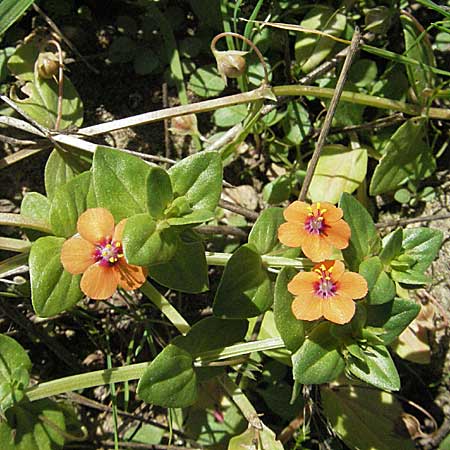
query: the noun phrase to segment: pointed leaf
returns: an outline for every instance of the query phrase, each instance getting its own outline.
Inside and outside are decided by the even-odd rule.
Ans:
[[[175,196],[185,196],[193,209],[204,209],[212,211],[217,207],[222,187],[222,164],[219,152],[210,152],[201,152],[185,158],[170,168],[169,173],[172,183],[173,191]]]
[[[91,172],[84,172],[71,180],[66,184],[59,187],[55,193],[50,209],[50,223],[52,230],[56,236],[70,237],[77,233],[77,222],[79,217],[87,208],[87,197],[91,182]]]
[[[182,408],[190,406],[197,400],[198,394],[197,378],[193,366],[193,358],[188,352],[172,344],[166,347],[153,361],[145,371],[138,384],[138,396],[145,402],[163,407]]]
[[[284,268],[278,275],[275,286],[274,309],[275,324],[286,346],[286,348],[293,352],[297,351],[299,347],[304,343],[305,335],[304,322],[296,319],[292,312],[291,308],[294,297],[287,289],[287,285],[295,275],[297,271],[291,268]]]
[[[122,240],[125,257],[130,264],[141,266],[145,266],[166,263],[172,259],[176,251],[179,241],[178,234],[164,222],[157,222],[148,214],[138,214],[129,218],[126,223]]]
[[[367,348],[364,352],[365,358],[364,362],[358,359],[352,358],[347,365],[347,369],[354,375],[367,383],[384,390],[391,391],[396,391],[400,389],[400,379],[394,363],[386,347],[381,345],[375,345]]]
[[[277,235],[277,231],[280,225],[285,222],[283,215],[283,208],[268,208],[261,213],[253,226],[248,238],[248,243],[254,245],[260,255],[264,255],[269,253],[279,246],[279,243]]]
[[[294,380],[303,384],[319,384],[333,381],[340,375],[344,368],[344,360],[339,351],[339,343],[336,339],[330,332],[330,323],[321,323],[313,330],[296,353],[292,355],[293,372]]]
[[[359,273],[367,280],[369,292],[367,298],[368,304],[377,305],[389,302],[395,297],[396,291],[394,283],[388,274],[384,271],[384,267],[379,257],[375,256],[362,261],[359,267]]]
[[[147,181],[147,200],[148,210],[151,216],[152,216],[156,219],[164,217],[164,211],[173,198],[172,186],[170,178],[167,172],[163,169],[153,165],[149,170]]]
[[[353,271],[357,271],[360,263],[368,256],[377,252],[380,246],[380,239],[371,216],[363,206],[354,198],[349,194],[343,193],[338,206],[344,210],[344,219],[349,225],[351,229],[351,238],[348,247],[342,251],[346,262]]]
[[[163,286],[183,292],[192,293],[199,293],[204,292],[209,289],[208,268],[203,244],[199,241],[187,242],[180,240],[178,244],[175,252],[171,260],[167,262],[149,267],[149,276]]]
[[[249,244],[245,244],[236,251],[227,263],[216,293],[213,306],[214,315],[226,318],[245,318],[257,316],[268,309],[271,305],[273,301],[272,285],[268,275],[267,271],[263,266],[261,257],[256,251],[255,247]]]
[[[33,308],[38,316],[43,317],[50,317],[70,308],[78,302],[83,296],[79,286],[81,275],[74,276],[64,270],[60,260],[61,248],[64,242],[63,238],[48,236],[38,239],[32,246],[29,259],[30,276]]]
[[[113,215],[117,223],[124,218],[130,217],[135,214],[146,212],[147,206],[147,188],[146,183],[147,177],[150,171],[150,166],[138,158],[120,151],[105,147],[98,146],[94,156],[92,169],[94,190],[97,205],[108,209]]]

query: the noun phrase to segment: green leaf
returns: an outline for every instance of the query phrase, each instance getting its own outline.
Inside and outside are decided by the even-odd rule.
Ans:
[[[4,34],[7,29],[17,21],[34,2],[34,0],[2,0],[0,3],[0,36]]]
[[[222,164],[220,154],[211,150],[210,152],[201,152],[185,158],[170,168],[169,172],[175,197],[185,196],[193,209],[204,209],[214,211],[217,206],[220,197],[222,186]]]
[[[400,20],[403,30],[405,45],[405,55],[417,61],[419,65],[406,65],[406,71],[410,85],[414,91],[417,98],[418,102],[424,105],[428,102],[428,98],[423,95],[425,89],[432,89],[435,84],[435,76],[431,71],[420,65],[420,63],[435,67],[436,63],[432,47],[427,35],[423,31],[423,27],[412,15],[400,14]]]
[[[148,214],[138,214],[129,218],[126,223],[122,240],[124,252],[127,261],[131,264],[143,266],[166,263],[172,259],[176,251],[179,241],[178,234],[164,222],[157,222]]]
[[[379,306],[367,306],[367,325],[370,326],[379,328],[383,331],[378,335],[383,341],[385,345],[389,345],[401,334],[420,312],[420,305],[410,300],[395,298],[393,301]]]
[[[299,102],[289,102],[287,109],[287,114],[283,120],[282,123],[284,134],[284,139],[288,141],[292,145],[299,145],[303,140],[311,131],[311,125],[308,112],[304,106]]]
[[[402,253],[403,229],[402,230],[400,227],[383,238],[382,243],[383,248],[379,256],[383,264],[390,264],[392,260],[398,256]]]
[[[376,62],[372,60],[363,58],[359,59],[353,63],[349,72],[349,76],[348,80],[352,83],[359,88],[367,87],[373,84],[376,80],[378,71]]]
[[[40,124],[51,130],[55,129],[58,110],[58,84],[52,79],[46,79],[35,76],[34,80],[27,83],[22,89],[22,91],[26,98],[19,97],[15,95],[11,96],[13,101],[17,103],[21,109]],[[63,87],[62,114],[59,129],[62,130],[74,125],[80,127],[83,121],[83,104],[75,88],[69,79],[65,76]]]
[[[261,257],[253,246],[249,244],[245,244],[236,251],[227,263],[223,274],[216,292],[213,307],[213,312],[215,316],[227,318],[246,318],[256,316],[266,311],[271,305],[273,301],[272,285],[267,271],[263,266]]]
[[[188,86],[190,90],[200,97],[214,97],[220,95],[225,88],[225,83],[222,78],[218,73],[217,68],[213,65],[209,65],[198,68],[190,77]]]
[[[213,120],[215,124],[219,127],[228,128],[233,126],[241,122],[246,118],[248,113],[248,109],[246,104],[240,104],[218,109],[214,112],[213,116]]]
[[[275,286],[274,305],[274,314],[276,327],[286,346],[286,348],[292,352],[296,352],[301,345],[303,344],[305,337],[304,321],[297,320],[293,314],[291,308],[292,303],[294,299],[293,295],[287,290],[287,285],[297,273],[297,271],[291,268],[284,268],[278,275]]]
[[[322,407],[327,418],[336,432],[349,448],[363,450],[391,450],[395,449],[408,450],[413,450],[415,446],[412,440],[407,438],[408,434],[401,419],[403,411],[399,402],[392,394],[372,389],[368,389],[364,386],[350,385],[343,385],[335,387],[321,387]]]
[[[440,230],[424,227],[417,227],[403,230],[403,243],[404,255],[414,258],[417,261],[413,268],[416,271],[424,272],[429,267],[436,257],[441,247],[443,238],[443,234]]]
[[[277,231],[280,225],[285,222],[283,215],[283,208],[268,208],[261,213],[253,226],[248,238],[248,243],[254,245],[260,255],[264,255],[269,253],[279,246],[279,243],[277,235]]]
[[[309,191],[309,197],[312,202],[325,201],[332,203],[337,203],[342,193],[346,192],[350,194],[355,191],[365,178],[367,170],[367,160],[368,162],[367,150],[363,148],[352,149],[338,144],[325,146],[323,149],[313,176]]]
[[[301,33],[295,45],[295,58],[304,73],[308,73],[322,62],[332,51],[336,43],[333,39],[315,34],[307,34]],[[311,9],[300,24],[303,28],[318,30],[334,36],[341,36],[345,29],[346,25],[346,16],[338,12],[334,9],[324,6],[318,6]]]
[[[197,378],[193,366],[193,359],[190,353],[172,344],[166,347],[150,364],[139,381],[137,393],[142,400],[148,403],[164,407],[182,408],[190,406],[197,400],[198,394]]]
[[[149,267],[149,276],[162,285],[171,289],[183,292],[192,293],[200,293],[209,290],[208,269],[205,254],[205,250],[203,245],[200,241],[186,242],[180,239],[174,255],[169,262]]]
[[[400,389],[400,379],[394,363],[386,347],[381,345],[376,345],[366,348],[364,352],[365,360],[364,362],[358,359],[353,358],[348,361],[347,368],[352,374],[369,384],[381,389],[389,391],[396,391]]]
[[[166,220],[172,226],[178,226],[183,227],[195,225],[206,222],[214,218],[215,215],[213,211],[204,209],[197,209],[188,214],[178,217],[172,217]]]
[[[157,219],[164,217],[164,211],[173,198],[172,186],[170,178],[167,172],[163,169],[153,165],[149,170],[147,181],[147,204],[150,215]]]
[[[280,203],[288,199],[291,193],[292,183],[291,177],[283,175],[266,184],[263,189],[263,197],[264,201],[271,205]]]
[[[351,236],[349,246],[342,251],[346,262],[352,271],[357,271],[361,262],[368,256],[379,251],[380,239],[371,216],[363,206],[354,198],[349,194],[343,193],[338,206],[344,210],[344,219],[349,225],[351,229]]]
[[[3,413],[10,407],[23,398],[23,393],[29,382],[29,375],[32,365],[27,353],[19,343],[6,335],[0,334],[0,411]]]
[[[64,444],[64,432],[66,428],[64,413],[56,402],[48,399],[45,399],[32,402],[23,402],[7,411],[7,421],[0,422],[0,441],[2,444],[2,450],[58,450],[63,448]]]
[[[15,51],[15,47],[7,47],[0,49],[0,83],[4,83],[4,81],[8,78],[9,74],[7,67],[7,61],[14,52]]]
[[[292,356],[293,372],[294,380],[303,384],[319,384],[333,381],[340,375],[344,368],[344,360],[339,351],[339,343],[330,332],[330,324],[325,322],[318,325],[310,334],[299,349]]]
[[[77,233],[77,222],[79,217],[87,208],[87,197],[91,182],[91,172],[85,172],[70,180],[67,184],[60,186],[57,190],[51,203],[50,212],[50,223],[52,230],[56,236],[70,237]]]
[[[39,54],[39,48],[31,42],[27,42],[16,47],[14,52],[9,59],[7,63],[7,66],[10,72],[17,78],[22,81],[34,81],[34,66]]]
[[[227,450],[242,450],[247,449],[252,450],[258,448],[258,450],[284,450],[283,444],[277,439],[275,433],[262,422],[262,429],[258,430],[253,427],[249,427],[246,431],[239,435],[232,438],[229,442]],[[257,448],[254,444],[257,443]]]
[[[49,222],[50,206],[50,202],[48,198],[41,194],[36,192],[27,192],[22,201],[20,211],[23,216],[42,221],[43,222]]]
[[[431,149],[425,140],[426,134],[426,120],[423,118],[411,118],[399,127],[388,141],[383,150],[383,156],[375,169],[370,185],[370,195],[377,195],[397,189],[408,181],[422,180],[432,174],[435,170],[436,166],[436,162]]]
[[[150,166],[137,157],[106,147],[98,146],[94,156],[92,169],[93,177],[94,193],[98,206],[108,209],[113,215],[116,222],[136,214],[146,212],[147,204],[147,188],[146,181],[150,171]]]
[[[237,343],[244,340],[248,327],[248,321],[244,320],[229,320],[212,317],[208,317],[197,322],[189,331],[186,336],[179,336],[174,339],[172,343],[190,353],[194,359],[202,353],[213,350],[218,350]]]
[[[395,285],[389,275],[385,272],[383,264],[378,256],[374,256],[362,261],[359,267],[359,273],[367,280],[369,292],[367,298],[369,304],[373,305],[377,305],[389,302],[395,297],[396,292]]]
[[[48,159],[45,168],[45,186],[47,195],[50,201],[51,201],[58,188],[65,184],[76,176],[84,171],[89,169],[89,163],[83,163],[80,158],[71,153],[62,151],[58,149],[54,149]]]
[[[38,316],[43,317],[49,317],[57,314],[70,308],[78,302],[83,296],[79,286],[81,275],[72,275],[64,270],[60,260],[61,248],[65,240],[61,238],[50,236],[38,239],[32,246],[29,259],[30,276],[33,308]]]

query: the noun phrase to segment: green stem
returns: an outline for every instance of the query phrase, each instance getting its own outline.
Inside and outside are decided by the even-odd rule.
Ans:
[[[15,226],[32,229],[46,233],[52,233],[52,231],[47,223],[26,217],[22,216],[21,214],[5,213],[0,213],[0,225],[9,226]]]
[[[118,383],[140,378],[149,363],[145,362],[122,367],[103,370],[80,374],[38,384],[32,387],[27,391],[27,395],[30,401],[34,401],[67,392],[103,385],[113,383]]]
[[[180,314],[168,301],[160,292],[147,281],[140,289],[149,299],[170,321],[178,330],[181,334],[185,335],[190,329],[190,325],[186,321]]]
[[[310,269],[313,265],[309,259],[303,258],[294,259],[282,257],[275,256],[263,255],[262,260],[265,265],[271,267],[294,267],[304,269]],[[206,252],[206,257],[208,265],[225,266],[231,258],[232,254],[228,253],[210,252]]]
[[[28,398],[33,401],[68,392],[97,386],[107,384],[125,382],[130,380],[139,379],[147,368],[149,363],[145,362],[130,365],[71,376],[39,384],[28,389],[27,394]],[[285,347],[280,338],[270,338],[268,339],[238,344],[221,349],[205,352],[199,355],[195,361],[195,366],[204,366],[213,361],[227,359],[232,357],[250,354],[256,351],[262,351]]]
[[[4,250],[16,252],[21,253],[28,253],[31,247],[31,243],[28,241],[17,239],[4,237],[0,237],[0,250]]]

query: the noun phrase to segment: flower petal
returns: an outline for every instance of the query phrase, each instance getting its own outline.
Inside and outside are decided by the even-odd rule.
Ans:
[[[338,284],[338,290],[353,299],[358,299],[362,298],[367,294],[368,290],[368,286],[367,282],[364,277],[359,274],[352,272],[346,272],[340,277]]]
[[[323,261],[330,257],[332,253],[332,248],[330,244],[322,236],[309,234],[307,239],[302,240],[302,250],[306,257],[310,259],[314,262]]]
[[[116,226],[114,231],[113,240],[113,241],[117,241],[121,242],[122,241],[123,233],[127,219],[122,219]]]
[[[93,244],[101,243],[106,237],[111,238],[114,231],[114,219],[111,213],[106,208],[91,208],[82,213],[78,219],[77,226],[78,231],[82,237]]]
[[[132,290],[136,289],[140,287],[144,284],[148,272],[145,267],[137,266],[128,264],[124,259],[121,259],[119,263],[114,267],[118,274],[118,283],[120,287],[126,290]]]
[[[314,292],[314,283],[319,282],[319,275],[314,272],[300,272],[288,283],[287,287],[289,292],[295,295],[300,295],[304,294],[306,295],[310,294]]]
[[[80,288],[90,298],[98,300],[107,299],[113,295],[117,288],[119,278],[118,273],[112,266],[103,266],[99,264],[93,264],[85,271],[81,279]]]
[[[333,281],[338,281],[344,273],[345,271],[345,267],[343,262],[339,260],[335,260],[334,259],[332,267],[333,266],[331,274]]]
[[[355,303],[351,298],[344,294],[339,293],[339,294],[323,302],[323,314],[326,319],[337,324],[344,324],[349,322],[353,317],[355,313]]]
[[[347,247],[350,239],[351,234],[351,230],[348,224],[344,220],[340,220],[335,223],[331,224],[327,229],[324,238],[333,246],[339,249],[343,249]]]
[[[304,224],[307,218],[310,211],[308,209],[309,205],[305,202],[299,201],[294,201],[284,210],[283,215],[286,221],[299,222]]]
[[[337,221],[341,219],[343,216],[343,211],[342,209],[337,207],[330,203],[326,202],[321,202],[320,205],[321,210],[326,209],[326,210],[323,214],[324,219],[326,224],[332,224]]]
[[[298,223],[291,222],[287,222],[280,225],[278,229],[278,238],[281,243],[289,247],[301,247],[304,241],[309,235],[304,229],[303,225]]]
[[[302,320],[312,321],[321,318],[323,314],[322,310],[322,306],[324,302],[321,298],[313,295],[305,295],[300,297],[296,297],[291,306],[292,311],[294,315],[297,319]]]
[[[61,263],[66,271],[74,275],[82,273],[90,266],[95,263],[95,259],[92,257],[95,250],[95,246],[86,240],[79,236],[76,236],[65,241],[61,250]]]

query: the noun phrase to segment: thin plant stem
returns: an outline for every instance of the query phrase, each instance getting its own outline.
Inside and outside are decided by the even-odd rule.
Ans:
[[[329,132],[334,115],[342,93],[349,69],[350,69],[352,61],[358,49],[360,41],[360,33],[358,28],[356,28],[351,42],[351,45],[346,57],[332,98],[318,139],[315,150],[309,163],[299,196],[299,201],[305,201],[309,187],[322,150]]]
[[[58,64],[58,97],[57,112],[57,116],[55,124],[55,130],[59,130],[62,117],[63,96],[64,84],[64,74],[62,50],[60,44],[55,40],[50,40],[48,44],[53,44],[57,48],[59,61]]]
[[[40,399],[65,393],[111,383],[119,383],[140,378],[150,363],[144,362],[120,367],[79,374],[47,382],[41,383],[31,387],[27,391],[27,396],[30,401],[35,401]],[[284,343],[278,338],[270,338],[268,339],[238,344],[213,351],[204,352],[197,357],[194,364],[199,367],[203,366],[208,362],[244,355],[250,354],[256,351],[262,351],[279,348],[284,348]]]
[[[27,217],[20,214],[8,213],[0,213],[0,225],[7,226],[15,226],[23,228],[27,228],[48,233],[52,232],[48,223]]]
[[[185,335],[190,329],[190,325],[186,321],[180,314],[160,292],[153,286],[147,281],[140,289],[159,310],[166,316],[177,329],[181,334]]]

